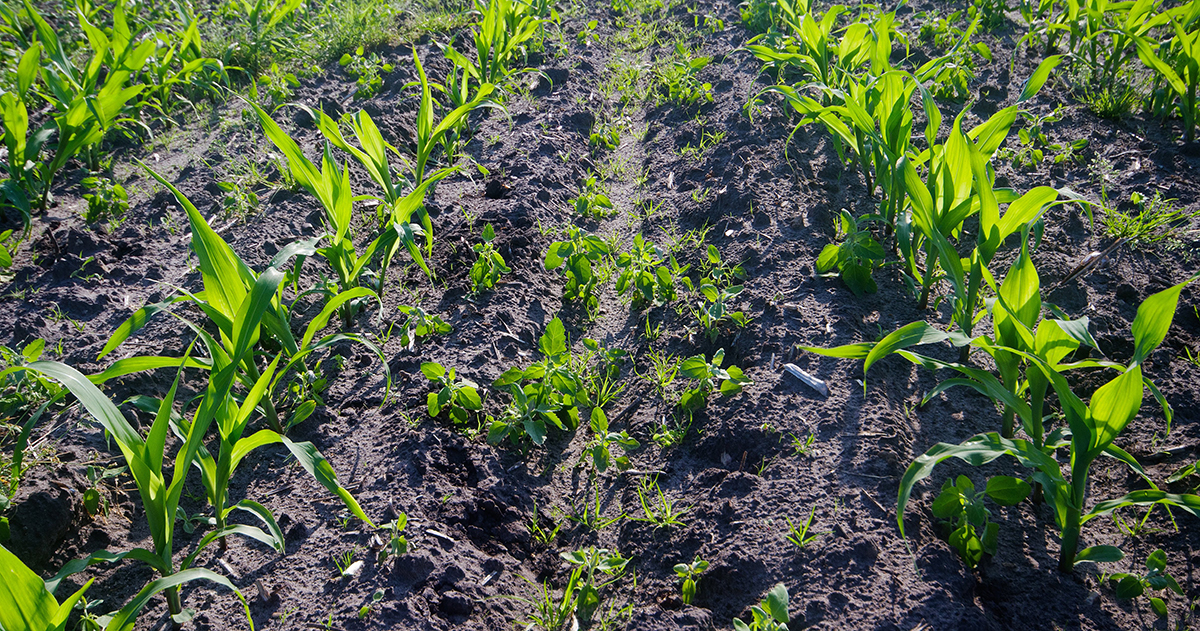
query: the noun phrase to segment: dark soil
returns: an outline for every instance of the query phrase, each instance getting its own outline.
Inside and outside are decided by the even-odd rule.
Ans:
[[[615,14],[601,2],[564,19],[565,54],[534,58],[546,77],[479,121],[467,153],[490,173],[484,178],[472,164],[438,186],[428,205],[435,225],[434,283],[415,267],[394,266],[381,314],[360,315],[352,329],[367,336],[384,334],[401,304],[419,304],[453,324],[454,333],[403,349],[396,334],[383,346],[393,379],[389,395],[379,361],[360,345],[339,346],[344,368],[333,367],[324,403],[291,437],[316,443],[377,525],[406,512],[411,552],[391,562],[375,563],[370,529],[354,519],[279,448],[263,448],[234,478],[231,498],[253,498],[274,511],[287,536],[286,555],[242,538],[204,552],[199,565],[228,575],[249,599],[256,628],[418,629],[508,629],[527,614],[539,580],[561,587],[569,570],[558,553],[597,545],[631,557],[638,584],[605,595],[634,603],[629,629],[726,628],[779,581],[791,592],[792,629],[1129,629],[1156,625],[1146,602],[1118,601],[1101,572],[1138,571],[1150,551],[1162,547],[1188,596],[1169,600],[1173,623],[1199,594],[1193,551],[1200,543],[1194,518],[1157,509],[1135,538],[1105,518],[1086,524],[1083,543],[1120,545],[1128,556],[1121,563],[1057,572],[1058,539],[1049,508],[1030,504],[992,511],[1000,524],[1000,552],[972,573],[939,536],[928,504],[947,475],[1021,474],[1011,461],[976,469],[949,463],[918,487],[901,539],[894,514],[898,481],[910,461],[937,442],[955,442],[998,427],[999,413],[987,398],[962,388],[915,408],[936,377],[894,357],[881,362],[863,379],[860,362],[817,357],[794,347],[868,341],[915,320],[949,321],[947,307],[922,313],[893,265],[876,274],[880,292],[857,299],[838,279],[815,276],[815,256],[832,238],[839,209],[868,214],[875,203],[856,172],[842,167],[826,131],[802,127],[785,146],[793,123],[773,100],[752,121],[742,110],[748,97],[769,83],[742,45],[750,37],[732,4],[703,0],[690,7],[723,20],[726,28],[691,40],[715,60],[702,76],[714,86],[714,102],[693,109],[651,104],[633,110],[632,129],[647,129],[641,142],[627,131],[615,152],[590,152],[587,133],[604,104],[597,86],[612,59]],[[54,209],[38,219],[0,310],[0,342],[14,348],[37,337],[63,345],[62,361],[91,374],[123,356],[183,353],[192,333],[175,319],[162,315],[101,363],[95,358],[113,330],[140,306],[200,285],[181,208],[131,163],[140,156],[184,191],[246,262],[260,270],[281,246],[316,233],[320,206],[304,192],[262,190],[260,210],[241,221],[221,215],[218,168],[241,156],[264,162],[274,149],[236,100],[146,146],[118,148],[115,173],[133,193],[129,219],[111,235],[80,222],[81,198],[68,173]],[[421,361],[436,361],[481,384],[537,358],[537,337],[557,314],[575,341],[588,336],[631,351],[621,376],[626,389],[608,409],[609,418],[640,441],[631,472],[600,475],[599,499],[604,515],[641,517],[637,483],[653,471],[666,494],[687,510],[681,526],[660,529],[628,518],[597,532],[562,518],[594,492],[579,461],[589,432],[552,432],[545,446],[524,451],[471,438],[425,412],[429,382],[418,372]],[[753,321],[710,344],[687,312],[665,307],[637,313],[605,283],[596,322],[562,299],[562,276],[544,269],[541,258],[562,227],[571,222],[630,244],[636,232],[657,243],[703,226],[725,260],[742,262],[748,277],[738,305]],[[96,459],[117,462],[101,431],[72,408],[33,431],[70,455],[31,471],[12,510],[13,550],[44,576],[85,553],[151,545],[131,483],[106,490],[114,504],[107,516],[91,519],[81,507],[84,468]],[[1047,128],[1053,142],[1089,138],[1082,161],[1021,170],[1000,163],[998,177],[1020,192],[1045,183],[1099,197],[1088,163],[1106,157],[1116,169],[1106,188],[1114,201],[1157,190],[1191,211],[1200,205],[1200,158],[1177,142],[1178,120],[1099,120],[1053,81],[1029,106],[1040,113],[1066,103],[1065,118]],[[1103,355],[1121,362],[1133,353],[1129,327],[1140,301],[1196,271],[1197,233],[1183,233],[1180,250],[1120,247],[1096,271],[1061,284],[1046,297],[1073,317],[1088,315]],[[1183,357],[1200,343],[1195,288],[1185,289],[1173,328],[1145,369],[1175,407],[1171,431],[1152,399],[1117,443],[1142,461],[1157,483],[1200,455],[1200,368]],[[755,381],[739,397],[711,399],[680,446],[662,449],[650,438],[674,411],[644,379],[651,349],[684,357],[721,349]],[[376,51],[398,65],[376,97],[356,100],[353,80],[336,66],[298,89],[294,100],[334,115],[365,108],[392,143],[404,150],[412,141],[417,103],[408,48]],[[1021,51],[1008,71],[1020,27],[1011,24],[984,36],[996,60],[980,66],[967,126],[1012,103],[1038,60]],[[1111,244],[1077,207],[1052,210],[1034,259],[1046,288],[1066,277],[1087,254]],[[569,206],[587,172],[614,158],[629,172],[611,185],[619,215],[600,222],[573,217]],[[229,594],[196,582],[182,592],[197,629],[245,628],[242,606]],[[96,568],[71,580],[99,577],[87,596],[115,609],[152,578],[145,566],[127,563]],[[471,297],[467,273],[486,222],[513,271],[494,291]],[[1117,497],[1143,484],[1121,464],[1097,462],[1090,497]],[[174,373],[163,371],[116,380],[105,387],[116,402],[136,393],[163,395]],[[700,556],[710,562],[692,606],[683,606],[672,565]],[[299,108],[284,108],[275,116],[315,156],[319,134]],[[814,509],[817,540],[801,550],[784,540],[787,517],[798,523]],[[356,578],[336,579],[332,556],[353,549],[366,566]],[[706,132],[724,131],[724,139],[700,161],[679,155]],[[781,371],[789,361],[830,384],[825,398]],[[542,526],[563,522],[551,546],[534,541],[528,526],[536,508]],[[417,47],[432,77],[444,76],[446,65],[435,45]],[[598,19],[600,42],[582,46],[575,37],[589,19]],[[157,598],[140,618],[139,629],[161,622],[166,605]],[[205,510],[199,483],[184,501],[189,513]],[[203,536],[178,529],[176,550],[187,551]],[[648,219],[633,214],[639,198],[663,205]],[[355,194],[376,190],[363,171],[354,171]],[[704,250],[690,245],[679,262],[699,266]],[[682,5],[667,16],[690,29],[694,19]],[[378,589],[384,596],[364,620],[357,613]],[[498,414],[507,395],[491,392],[486,409]],[[648,342],[645,328],[662,325],[662,337]],[[915,34],[913,8],[898,15]],[[816,435],[806,454],[791,444]],[[1005,269],[1014,252],[1010,246],[994,269]],[[317,278],[319,262],[308,263],[308,282]],[[943,103],[947,124],[960,107]]]

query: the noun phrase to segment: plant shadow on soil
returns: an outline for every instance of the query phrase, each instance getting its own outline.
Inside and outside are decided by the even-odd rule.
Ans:
[[[383,348],[393,377],[389,398],[378,360],[359,346],[338,347],[346,367],[332,377],[325,405],[292,434],[317,444],[377,524],[406,512],[411,552],[377,564],[366,527],[341,523],[343,509],[277,448],[266,448],[238,472],[231,496],[261,499],[279,517],[288,541],[284,557],[240,538],[200,556],[200,565],[229,574],[249,599],[256,628],[308,628],[333,617],[337,628],[502,629],[525,616],[533,580],[563,586],[568,570],[558,553],[593,545],[631,556],[639,577],[630,629],[726,628],[779,581],[789,586],[794,629],[1125,629],[1148,625],[1148,612],[1116,600],[1093,564],[1065,576],[1056,571],[1058,541],[1045,506],[999,509],[1001,552],[972,573],[938,537],[928,506],[945,476],[1014,474],[1015,464],[999,461],[979,470],[949,463],[920,487],[906,515],[907,542],[898,536],[894,498],[906,464],[937,442],[956,442],[999,425],[995,406],[978,394],[951,390],[919,409],[915,405],[937,380],[897,358],[882,361],[864,378],[859,364],[802,354],[795,344],[832,345],[866,340],[932,314],[918,311],[895,270],[880,272],[880,293],[856,299],[838,280],[814,276],[815,255],[832,239],[837,210],[874,207],[857,173],[843,168],[826,133],[806,127],[788,139],[792,124],[778,108],[747,119],[744,98],[767,84],[741,46],[748,36],[731,4],[706,1],[692,4],[730,27],[696,39],[716,61],[708,70],[716,101],[700,108],[648,107],[637,114],[649,129],[642,143],[626,137],[614,154],[586,159],[599,71],[610,61],[607,48],[572,45],[566,55],[542,59],[550,81],[482,119],[466,152],[492,174],[483,178],[470,167],[439,185],[428,204],[435,228],[435,283],[412,265],[393,265],[380,324],[372,313],[358,316],[354,330],[381,336],[401,305],[416,303],[453,323],[454,332],[402,349],[395,334]],[[590,490],[586,471],[573,468],[588,438],[585,425],[529,452],[465,437],[444,421],[427,418],[421,361],[436,361],[481,384],[537,359],[537,338],[554,315],[561,315],[574,342],[587,335],[632,351],[621,376],[628,386],[609,411],[630,409],[615,429],[628,429],[643,445],[630,456],[639,471],[658,471],[663,491],[687,511],[683,526],[663,528],[627,519],[598,532],[567,521],[550,547],[534,541],[527,525],[533,514],[559,520]],[[181,212],[167,193],[153,190],[129,161],[139,150],[122,146],[116,160],[133,192],[128,221],[110,235],[81,224],[75,174],[55,188],[60,205],[37,220],[31,251],[11,282],[0,319],[0,340],[12,348],[38,337],[63,344],[63,361],[91,373],[106,367],[95,359],[111,332],[137,307],[200,284],[188,252]],[[556,230],[572,221],[629,243],[636,229],[661,244],[667,232],[709,228],[709,242],[749,272],[741,303],[752,323],[708,343],[686,312],[655,308],[664,336],[647,342],[643,316],[604,287],[597,321],[561,300],[562,275],[544,270],[541,259]],[[16,526],[47,518],[32,503],[53,501],[64,528],[31,552],[44,573],[101,546],[120,551],[149,541],[129,488],[115,494],[115,515],[93,522],[82,509],[80,472],[92,454],[112,454],[96,428],[63,421],[49,435],[74,454],[65,480],[34,472],[17,498]],[[1177,411],[1171,434],[1150,404],[1120,441],[1159,480],[1200,454],[1200,367],[1178,359],[1200,342],[1195,290],[1185,289],[1173,330],[1147,367]],[[1181,151],[1155,120],[1102,121],[1075,106],[1052,130],[1059,138],[1093,138],[1090,155],[1111,157],[1118,172],[1108,187],[1113,198],[1155,186],[1190,209],[1200,202],[1199,158]],[[1070,281],[1048,295],[1069,314],[1090,316],[1102,354],[1118,360],[1132,355],[1129,328],[1137,303],[1195,269],[1193,258],[1126,249],[1083,280]],[[685,357],[721,349],[756,382],[735,399],[712,398],[680,446],[660,449],[650,438],[672,408],[633,374],[649,371],[648,348]],[[221,151],[259,155],[266,144],[255,126],[188,125],[156,164],[207,214],[216,210]],[[355,100],[352,81],[336,68],[296,89],[296,101],[335,114],[365,109],[401,150],[412,142],[416,109],[408,65],[400,62],[373,99]],[[218,218],[213,225],[256,270],[282,245],[313,233],[320,219],[318,204],[303,193],[272,193],[243,224]],[[1179,515],[1179,533],[1160,509],[1137,539],[1098,519],[1084,531],[1087,542],[1122,545],[1133,569],[1156,547],[1164,548],[1190,596],[1198,528]],[[1105,246],[1076,208],[1052,210],[1035,260],[1046,286],[1066,276],[1086,253]],[[998,59],[981,70],[970,122],[1011,103],[1036,62],[1021,55],[1009,74],[1013,32],[983,35]],[[568,205],[589,169],[614,156],[647,173],[643,190],[626,178],[613,183],[619,216],[591,223],[572,217]],[[467,272],[483,225],[496,227],[497,246],[514,270],[493,292],[470,296]],[[236,599],[206,585],[185,588],[185,604],[198,610],[193,629],[242,628],[246,620]],[[115,354],[183,354],[191,335],[173,319],[160,316]],[[1085,163],[1021,170],[1000,164],[997,174],[1019,191],[1048,182],[1086,190],[1091,182]],[[96,567],[90,598],[125,603],[150,573],[140,566]],[[605,515],[640,514],[635,476],[610,473],[600,476],[600,506]],[[700,581],[694,606],[683,606],[672,566],[699,556],[712,563]],[[165,392],[171,374],[132,375],[108,385],[113,399]],[[1093,479],[1092,498],[1116,497],[1137,483],[1114,463],[1102,463]],[[802,519],[815,507],[817,540],[800,550],[785,540],[785,518]],[[679,154],[700,137],[695,112],[726,138],[698,162]],[[319,136],[298,107],[278,115],[312,156]],[[828,399],[777,371],[788,361],[830,383]],[[337,579],[331,557],[349,550],[365,564],[358,577]],[[443,76],[448,66],[428,41],[417,47],[431,74]],[[639,222],[631,217],[636,201],[646,196],[662,202],[661,211]],[[614,36],[611,9],[591,7],[604,39]],[[1037,97],[1038,108],[1071,102],[1058,86]],[[147,629],[166,609],[157,599],[141,618]],[[356,614],[378,589],[385,597],[364,619]],[[352,170],[355,192],[374,190],[364,172]],[[588,18],[569,18],[564,26],[569,43]],[[902,19],[941,3],[923,0],[902,11]],[[411,51],[397,46],[379,53],[403,61]],[[217,120],[242,120],[232,101]],[[498,413],[504,395],[490,393],[486,409]],[[682,253],[680,262],[698,266],[702,251]],[[485,195],[492,180],[506,188],[497,200]],[[790,445],[815,434],[807,455]],[[1174,448],[1166,458],[1151,458],[1155,444]],[[317,264],[309,263],[303,280],[315,282]],[[178,535],[181,550],[201,535]],[[691,21],[679,8],[665,19]]]

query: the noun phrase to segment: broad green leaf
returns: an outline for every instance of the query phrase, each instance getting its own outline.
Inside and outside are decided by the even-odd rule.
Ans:
[[[786,624],[790,621],[789,610],[789,601],[788,592],[785,586],[781,582],[772,588],[768,594],[764,602],[768,613],[778,622]]]
[[[1001,506],[1010,506],[1018,504],[1026,498],[1032,490],[1027,482],[1018,478],[1007,476],[994,476],[987,481],[986,492],[991,499]]]

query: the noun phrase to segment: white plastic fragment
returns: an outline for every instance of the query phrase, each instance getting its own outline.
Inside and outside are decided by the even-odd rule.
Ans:
[[[424,532],[429,535],[433,537],[450,543],[454,543],[455,541],[452,537],[448,535],[433,529],[428,529]]]
[[[364,566],[364,562],[360,560],[354,562],[344,570],[343,575],[345,577],[352,577],[357,578],[361,572]]]
[[[785,371],[792,375],[816,391],[824,396],[829,396],[829,390],[825,382],[809,374],[791,363],[785,363],[784,366]]]

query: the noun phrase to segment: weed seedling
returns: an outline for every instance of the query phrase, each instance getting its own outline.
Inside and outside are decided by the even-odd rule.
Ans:
[[[373,606],[381,602],[384,597],[384,591],[381,589],[377,589],[372,595],[370,601],[361,607],[358,612],[358,618],[361,620],[365,619],[370,615]]]
[[[749,625],[737,618],[732,619],[735,631],[788,631],[788,625],[790,618],[788,611],[789,607],[789,598],[787,588],[781,583],[773,587],[761,603],[751,607],[752,621]]]
[[[388,538],[378,553],[378,563],[382,564],[389,558],[398,557],[408,552],[409,546],[406,536],[402,534],[407,524],[407,514],[401,513],[397,518],[382,526],[386,530]]]
[[[496,237],[492,223],[487,223],[482,232],[482,243],[472,246],[478,257],[471,269],[469,277],[472,285],[472,293],[478,294],[484,290],[494,288],[502,274],[509,274],[512,270],[507,266],[504,257],[495,248],[492,242]]]
[[[618,433],[609,431],[609,426],[607,416],[599,406],[592,409],[590,427],[594,433],[593,438],[581,455],[581,461],[590,456],[596,472],[601,473],[605,472],[611,462],[621,471],[628,470],[631,466],[628,456],[614,456],[611,452],[617,445],[625,452],[633,451],[639,447],[639,443],[624,430]]]
[[[536,501],[531,516],[527,526],[532,540],[540,545],[544,547],[549,547],[553,544],[562,525],[561,521],[556,521],[553,516],[547,517],[550,523],[550,527],[543,526],[539,515],[539,511]]]
[[[1184,597],[1184,592],[1176,580],[1166,570],[1167,557],[1163,550],[1157,548],[1148,557],[1145,563],[1147,570],[1144,574],[1116,573],[1108,577],[1119,599],[1134,599],[1145,594],[1148,590],[1159,591],[1165,595],[1165,589]],[[1151,608],[1159,618],[1165,619],[1169,613],[1164,598],[1148,595]]]
[[[789,517],[785,517],[789,529],[785,536],[786,540],[792,543],[802,550],[809,544],[824,534],[828,534],[828,532],[811,533],[810,529],[815,516],[815,505],[810,512],[811,513],[798,529]]]
[[[421,366],[422,373],[441,388],[436,392],[432,392],[427,395],[427,409],[430,417],[437,417],[445,410],[449,410],[449,415],[455,424],[464,424],[469,420],[470,412],[479,412],[483,407],[477,384],[469,380],[456,378],[456,371],[452,368],[448,370],[436,362],[424,362]]]
[[[355,96],[359,98],[368,99],[375,95],[382,86],[382,79],[381,74],[392,72],[394,68],[392,64],[386,63],[376,54],[365,55],[364,46],[359,46],[352,55],[348,52],[340,58],[339,65],[345,68],[348,74],[356,77],[356,87]]]
[[[637,492],[640,504],[643,509],[644,517],[630,519],[634,521],[641,521],[653,524],[657,528],[686,525],[679,519],[689,512],[690,508],[679,509],[674,501],[664,494],[657,482],[657,476],[643,478],[639,483]]]
[[[673,569],[681,581],[681,598],[684,605],[691,605],[695,595],[700,575],[709,568],[709,563],[697,556],[693,562],[689,564],[680,563],[675,565]]]

